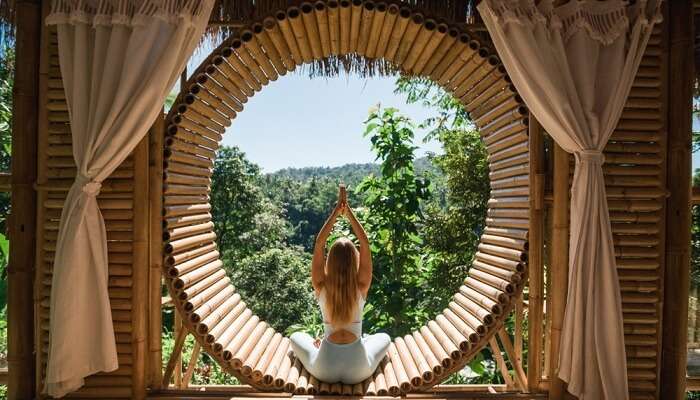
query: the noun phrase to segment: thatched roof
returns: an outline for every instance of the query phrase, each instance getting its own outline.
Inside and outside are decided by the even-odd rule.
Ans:
[[[221,24],[240,23],[261,18],[281,8],[301,4],[305,0],[217,0],[211,19],[211,24]],[[412,5],[424,11],[431,16],[444,19],[451,22],[468,22],[476,13],[475,6],[476,0],[383,0],[389,3],[393,2]]]
[[[276,10],[300,3],[304,0],[217,0],[211,18],[212,28],[241,25],[268,15]],[[426,14],[452,22],[469,22],[476,14],[475,5],[478,0],[383,0],[389,2],[409,4],[424,10]],[[0,22],[11,27],[14,23],[14,11],[15,0],[0,0]]]

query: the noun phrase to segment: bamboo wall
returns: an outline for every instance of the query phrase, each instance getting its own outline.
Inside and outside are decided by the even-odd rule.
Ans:
[[[629,387],[632,399],[650,399],[659,398],[659,376],[665,235],[666,167],[666,79],[667,63],[664,57],[667,38],[664,25],[656,27],[650,41],[619,124],[605,150],[604,172],[617,264],[622,296],[625,339],[627,354]]]
[[[490,340],[522,287],[527,246],[529,179],[527,114],[491,48],[458,28],[440,24],[426,16],[395,8],[343,6],[341,0],[334,11],[328,7],[287,10],[239,32],[214,52],[193,75],[169,117],[165,139],[164,210],[165,270],[175,302],[191,331],[227,370],[259,388],[303,393],[394,394],[427,388],[458,368]],[[310,378],[287,350],[288,340],[255,317],[222,274],[207,200],[213,156],[224,130],[253,94],[299,65],[327,55],[356,52],[366,57],[386,57],[410,72],[430,76],[461,98],[480,126],[488,148],[493,192],[489,205],[488,225],[472,275],[450,306],[437,319],[413,334],[394,341],[389,357],[375,376],[363,386],[324,385]],[[659,27],[654,33],[620,123],[606,150],[605,175],[622,293],[631,398],[658,399],[661,313],[665,235],[664,219],[666,162],[666,85],[665,31]],[[147,148],[144,144],[104,183],[99,202],[109,233],[109,288],[118,345],[120,370],[88,378],[78,397],[140,397],[145,389],[144,321],[146,301],[139,297],[147,285],[144,231],[150,228],[147,213],[148,185],[142,173],[148,170]],[[37,274],[35,293],[38,392],[42,387],[45,370],[51,267],[60,210],[75,172],[70,145],[70,129],[58,64],[55,30],[44,27],[40,90],[41,111],[38,155]]]
[[[142,144],[104,183],[98,201],[107,228],[109,260],[109,293],[115,330],[120,369],[108,374],[98,374],[87,379],[85,387],[70,397],[94,397],[131,398],[137,391],[132,390],[134,385],[144,386],[134,379],[144,366],[143,362],[135,363],[140,344],[135,338],[141,333],[134,330],[142,316],[132,311],[140,306],[133,296],[138,283],[134,284],[134,268],[147,266],[138,262],[143,245],[138,243],[138,226],[148,222],[142,214],[139,220],[139,202],[142,208],[147,204],[143,197],[147,188],[143,185],[135,185],[135,169],[147,170],[147,159],[143,154],[148,148]],[[43,389],[48,346],[49,306],[53,261],[61,209],[76,173],[71,146],[71,134],[66,102],[60,74],[57,50],[57,37],[55,27],[44,28],[40,91],[40,102],[41,106],[38,157],[37,263],[35,289],[36,330],[37,394]]]

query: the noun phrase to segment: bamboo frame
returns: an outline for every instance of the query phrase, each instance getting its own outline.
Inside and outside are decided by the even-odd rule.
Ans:
[[[691,175],[692,155],[688,144],[691,140],[692,124],[692,88],[694,77],[693,64],[687,62],[686,55],[693,51],[693,10],[690,2],[668,2],[668,17],[675,22],[669,25],[668,40],[668,129],[666,186],[671,189],[666,204],[666,231],[665,257],[666,263],[663,273],[664,290],[663,301],[663,341],[661,347],[662,355],[659,367],[660,373],[660,391],[666,396],[682,398],[685,392],[689,281],[690,266],[691,204]]]
[[[570,169],[569,154],[554,142],[553,186],[552,229],[550,264],[552,282],[551,286],[552,292],[548,297],[548,312],[551,316],[550,349],[549,347],[550,368],[548,372],[550,379],[549,393],[553,398],[562,397],[565,392],[566,385],[558,376],[559,344],[563,322],[568,282],[568,248],[569,226],[569,181]]]
[[[38,123],[40,114],[39,101],[45,99],[45,87],[38,84],[45,81],[46,62],[39,49],[46,49],[46,35],[42,34],[42,6],[40,1],[17,1],[15,7],[17,28],[16,49],[16,65],[27,64],[26,68],[17,68],[15,72],[15,83],[13,95],[12,157],[11,198],[12,216],[8,222],[11,245],[7,270],[9,282],[7,296],[8,330],[8,397],[13,398],[34,398],[35,386],[29,377],[35,376],[35,358],[32,350],[35,344],[35,322],[32,318],[34,290],[33,273],[36,247],[37,206],[37,195],[32,186],[37,178]]]
[[[528,265],[529,269],[529,276],[528,311],[531,323],[530,328],[528,348],[528,371],[527,382],[530,391],[537,391],[542,377],[541,350],[543,345],[542,341],[543,301],[543,254],[544,236],[543,232],[544,210],[544,153],[542,128],[531,114],[529,119],[530,175],[534,177],[534,184],[530,188],[530,213]]]

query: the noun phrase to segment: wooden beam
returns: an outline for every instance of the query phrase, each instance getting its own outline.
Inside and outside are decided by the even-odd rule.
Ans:
[[[11,216],[9,220],[10,244],[9,264],[7,268],[8,278],[7,308],[8,316],[8,398],[35,398],[33,377],[35,376],[33,291],[35,260],[36,220],[36,193],[33,186],[37,176],[37,145],[39,106],[39,71],[42,25],[42,9],[40,0],[19,0],[15,3],[16,19],[16,66],[13,99],[12,152],[11,168],[12,174]]]
[[[146,384],[148,319],[149,240],[150,225],[149,218],[149,141],[147,136],[142,139],[133,152],[134,172],[134,210],[133,253],[132,276],[133,280],[132,293],[132,343],[133,355],[132,398],[137,399],[144,399],[146,395],[147,382]]]
[[[529,330],[528,341],[528,374],[527,381],[529,385],[529,390],[533,392],[537,391],[542,375],[543,321],[543,253],[544,237],[543,233],[544,219],[544,185],[545,169],[542,127],[530,112],[529,125],[530,186],[530,220],[529,224],[528,279],[529,290],[528,295]]]
[[[667,187],[670,193],[666,203],[666,247],[664,277],[661,371],[660,393],[667,399],[682,399],[685,394],[685,383],[686,377],[688,300],[690,272],[691,205],[691,169],[692,93],[694,74],[693,63],[688,61],[688,56],[693,52],[693,21],[692,2],[687,0],[665,2],[668,9],[667,22],[669,31],[668,88]]]
[[[170,378],[173,376],[173,372],[179,367],[181,374],[181,358],[183,346],[188,333],[184,326],[180,326],[180,329],[177,330],[174,344],[172,352],[163,375],[162,387],[167,388],[170,382]]]
[[[188,388],[192,378],[198,361],[201,349],[201,344],[196,340],[189,360],[187,366],[185,373],[183,377],[182,384],[183,388]]]
[[[502,351],[498,343],[495,335],[489,339],[489,344],[491,348],[493,355],[497,365],[503,377],[505,384],[508,389],[511,389],[515,387],[513,377],[511,377],[501,351]]]
[[[557,377],[558,373],[560,341],[565,309],[568,284],[569,230],[569,194],[570,154],[554,142],[553,180],[552,231],[549,271],[551,275],[551,291],[548,295],[548,312],[551,318],[551,326],[549,356],[550,358],[548,375],[550,380],[549,393],[550,398],[555,399],[563,398],[567,384]]]
[[[162,111],[148,135],[150,152],[149,161],[149,206],[150,236],[149,241],[150,245],[149,254],[150,262],[149,275],[148,344],[149,351],[148,362],[148,385],[153,390],[160,389],[162,382],[162,352],[161,348],[162,316],[161,300],[162,282],[161,270],[163,261],[162,242],[162,214],[163,160],[164,116]]]
[[[513,367],[515,380],[517,381],[519,387],[525,392],[528,390],[528,379],[526,374],[521,364],[517,360],[513,346],[510,338],[507,332],[504,327],[498,331],[498,336],[505,351]]]

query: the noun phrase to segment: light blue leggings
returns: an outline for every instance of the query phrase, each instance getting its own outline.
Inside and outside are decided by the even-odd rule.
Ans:
[[[301,362],[311,374],[321,381],[329,383],[341,382],[347,384],[355,384],[363,381],[371,376],[385,355],[391,340],[387,334],[382,333],[366,336],[348,344],[336,344],[323,339],[319,348],[314,346],[315,339],[306,333],[296,332],[290,336],[292,350]]]

